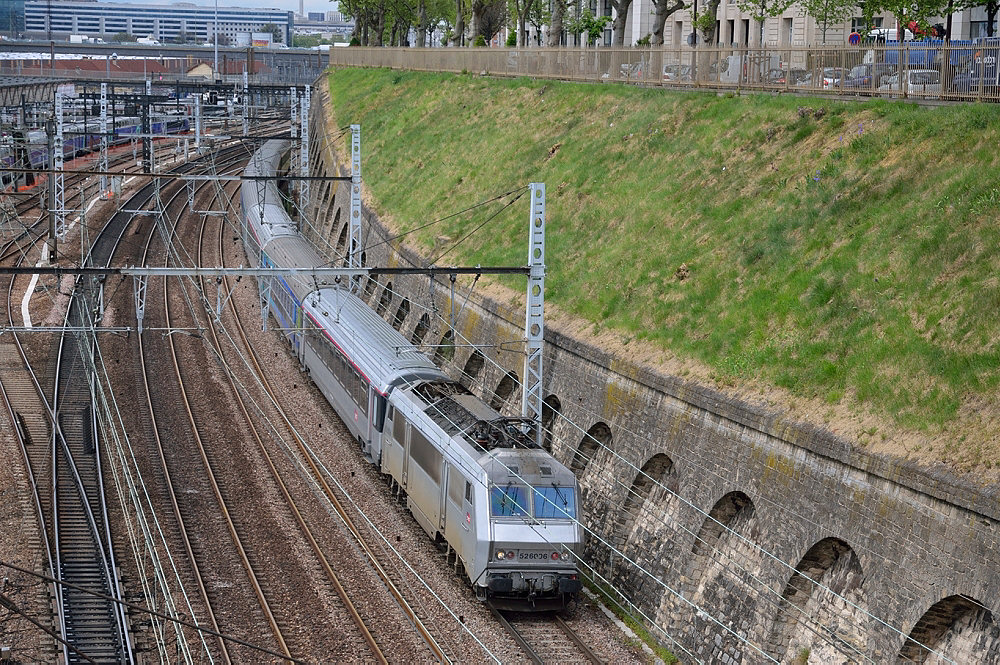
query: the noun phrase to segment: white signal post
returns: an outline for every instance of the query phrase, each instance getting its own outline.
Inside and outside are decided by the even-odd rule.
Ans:
[[[527,296],[525,328],[526,351],[522,384],[522,416],[534,419],[536,443],[541,447],[543,434],[541,421],[542,411],[542,364],[544,331],[545,223],[545,183],[530,183],[529,242]]]
[[[351,163],[352,167],[351,179],[350,211],[348,245],[348,266],[352,268],[361,268],[360,258],[361,250],[361,184],[362,180],[361,165],[361,128],[359,124],[352,124],[350,128],[352,133]]]

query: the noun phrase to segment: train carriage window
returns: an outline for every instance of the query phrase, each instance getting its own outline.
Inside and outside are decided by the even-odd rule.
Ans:
[[[393,418],[393,438],[401,445],[405,445],[405,428],[406,420],[402,416],[394,417]]]
[[[377,431],[381,433],[384,427],[386,412],[386,398],[376,393],[375,396],[375,412],[373,420],[373,425]]]
[[[450,501],[457,506],[462,506],[463,490],[466,483],[458,468],[450,464],[448,478],[448,493]]]
[[[504,517],[528,515],[528,493],[526,487],[512,484],[508,484],[504,486],[495,486],[490,489],[490,505],[491,515],[495,517]]]
[[[575,488],[552,485],[551,487],[535,487],[533,491],[533,502],[534,510],[533,515],[538,518],[572,519],[576,517],[575,504]]]
[[[440,486],[442,470],[442,456],[418,429],[412,428],[410,433],[411,437],[410,446],[410,458],[428,474]]]

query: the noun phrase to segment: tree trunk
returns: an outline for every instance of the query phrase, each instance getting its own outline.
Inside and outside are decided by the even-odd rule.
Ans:
[[[612,46],[617,47],[624,47],[624,37],[628,19],[629,10],[632,4],[632,0],[618,0],[616,8],[616,15],[612,25],[613,35]]]
[[[548,42],[548,47],[556,47],[560,46],[561,36],[562,35],[566,9],[566,0],[554,0],[551,17],[549,25]]]
[[[427,21],[426,0],[420,0],[418,11],[417,47],[424,48],[427,44]]]
[[[994,37],[994,22],[996,19],[997,14],[1000,9],[1000,3],[994,2],[987,2],[985,6],[987,29],[987,37]]]
[[[664,42],[663,38],[664,34],[665,23],[668,17],[679,10],[684,8],[685,4],[684,0],[673,0],[672,5],[670,0],[655,0],[654,5],[655,9],[652,26],[653,28],[650,43],[654,46],[662,46]]]
[[[454,32],[452,38],[452,46],[462,46],[465,27],[462,0],[456,0],[456,18]]]
[[[720,0],[710,0],[707,6],[706,10],[714,19],[710,28],[702,33],[706,45],[711,46],[716,46],[718,42],[716,31],[716,27],[718,20],[718,8],[720,4]]]

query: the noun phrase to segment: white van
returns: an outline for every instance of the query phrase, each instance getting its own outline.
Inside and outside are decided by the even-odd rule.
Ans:
[[[868,34],[868,39],[872,41],[898,41],[897,35],[899,31],[895,28],[888,29],[886,28],[878,28],[871,30]],[[914,39],[914,35],[908,28],[904,32],[906,41],[910,41]]]

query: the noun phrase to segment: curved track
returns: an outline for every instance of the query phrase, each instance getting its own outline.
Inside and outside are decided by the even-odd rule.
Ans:
[[[556,614],[545,614],[506,612],[491,608],[491,612],[503,628],[508,631],[525,652],[530,660],[538,665],[546,663],[589,662],[595,665],[603,665],[603,661],[594,653],[563,618]]]

